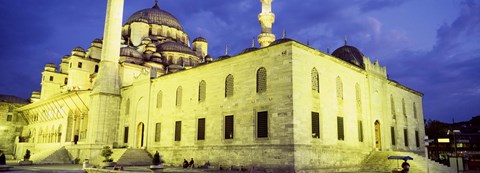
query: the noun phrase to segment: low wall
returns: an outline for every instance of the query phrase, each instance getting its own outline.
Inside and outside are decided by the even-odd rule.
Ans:
[[[299,172],[354,172],[360,169],[362,164],[372,151],[372,149],[365,147],[353,147],[351,146],[347,147],[339,145],[326,146],[318,145],[314,146],[310,145],[295,145],[295,169]]]
[[[294,161],[294,145],[223,145],[221,146],[207,146],[185,147],[172,147],[164,148],[160,147],[154,148],[148,148],[149,153],[153,153],[158,150],[165,162],[166,165],[181,167],[184,159],[190,160],[192,157],[194,160],[196,165],[199,166],[204,165],[208,160],[212,166],[216,168],[220,167],[229,168],[232,166],[236,168],[242,168],[240,167],[248,168],[257,167],[266,168],[274,170],[292,170]]]

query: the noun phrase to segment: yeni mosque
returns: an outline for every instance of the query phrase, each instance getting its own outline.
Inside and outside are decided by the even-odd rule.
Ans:
[[[151,161],[132,157],[133,153],[152,153],[159,151],[168,165],[180,165],[184,159],[194,158],[197,165],[208,161],[214,166],[261,167],[282,170],[317,170],[335,168],[358,169],[360,164],[374,152],[385,151],[423,151],[424,127],[422,104],[422,94],[389,78],[385,67],[377,61],[373,62],[358,49],[346,43],[329,54],[289,38],[278,38],[271,32],[275,17],[271,9],[272,0],[260,0],[262,9],[258,16],[261,32],[258,36],[259,47],[247,47],[240,54],[211,57],[208,51],[208,39],[200,37],[191,39],[175,16],[161,8],[156,3],[151,7],[137,11],[126,20],[122,20],[124,0],[108,0],[104,35],[103,39],[94,39],[88,48],[75,47],[56,64],[46,64],[41,76],[41,91],[32,93],[32,103],[16,109],[16,114],[27,121],[19,139],[15,144],[15,155],[20,159],[28,148],[32,153],[32,159],[38,163],[60,163],[88,159],[93,163],[98,160],[101,148],[106,145],[114,148],[113,159],[120,163],[133,165]]]

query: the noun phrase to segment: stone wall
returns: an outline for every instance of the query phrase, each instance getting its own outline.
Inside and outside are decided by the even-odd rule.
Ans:
[[[18,114],[14,112],[14,108],[15,109],[25,104],[20,104],[5,102],[0,102],[0,150],[1,150],[8,155],[13,155],[14,151],[14,146],[16,138],[19,140],[17,137],[21,136],[23,127],[26,123],[24,119]]]

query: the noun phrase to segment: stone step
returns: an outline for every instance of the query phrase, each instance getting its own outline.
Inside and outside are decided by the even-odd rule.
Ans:
[[[152,157],[146,150],[142,149],[127,149],[121,157],[116,161],[118,163],[116,164],[127,166],[144,166],[151,165]]]
[[[60,164],[71,163],[71,159],[69,156],[68,151],[64,148],[66,147],[62,147],[58,148],[53,148],[53,149],[37,153],[38,154],[33,154],[30,159],[31,160],[36,164]]]

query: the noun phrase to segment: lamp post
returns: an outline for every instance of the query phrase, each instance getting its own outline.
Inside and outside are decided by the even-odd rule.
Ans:
[[[453,130],[454,146],[454,151],[456,162],[456,169],[457,173],[459,173],[459,166],[458,161],[457,148],[456,133],[460,133],[460,130]]]
[[[425,145],[425,151],[426,161],[427,169],[427,173],[430,173],[429,160],[428,149],[429,143],[434,141],[433,139],[429,139],[429,137],[427,136],[424,137]]]

